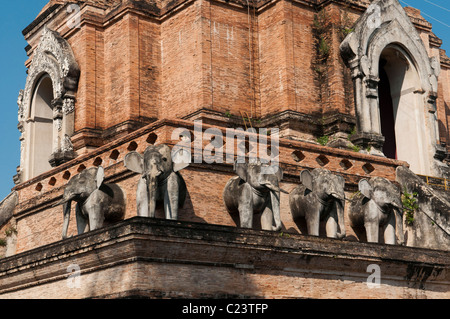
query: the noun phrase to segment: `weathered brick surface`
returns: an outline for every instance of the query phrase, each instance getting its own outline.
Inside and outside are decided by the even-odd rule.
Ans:
[[[170,247],[156,234],[130,241],[118,238],[113,228],[61,242],[62,207],[52,207],[62,196],[67,181],[85,168],[102,165],[106,169],[107,182],[117,183],[125,192],[127,201],[126,220],[136,216],[136,187],[139,176],[127,171],[123,164],[124,157],[132,149],[142,153],[151,142],[173,144],[179,142],[170,139],[174,128],[185,127],[193,132],[193,123],[176,118],[203,116],[213,119],[203,129],[216,128],[225,133],[226,126],[243,126],[238,120],[242,111],[264,124],[280,126],[283,135],[293,138],[280,140],[280,161],[285,174],[281,186],[289,192],[296,187],[301,170],[319,167],[326,157],[324,167],[346,177],[346,197],[352,197],[359,179],[380,176],[395,180],[395,168],[406,163],[294,140],[315,140],[326,123],[325,115],[342,114],[348,117],[346,131],[354,118],[352,83],[339,55],[339,25],[348,20],[354,22],[368,5],[368,1],[346,1],[356,5],[344,15],[343,8],[332,2],[326,9],[332,22],[326,84],[318,82],[315,68],[316,54],[312,31],[315,11],[309,0],[301,4],[281,0],[269,5],[262,1],[249,11],[246,5],[237,1],[223,3],[200,0],[188,2],[180,0],[148,2],[124,1],[107,2],[97,1],[83,5],[81,29],[71,30],[65,26],[67,16],[62,7],[52,13],[47,25],[62,34],[69,41],[82,71],[78,89],[73,142],[79,157],[18,186],[19,202],[16,213],[18,257],[0,262],[0,297],[59,297],[126,296],[135,294],[153,297],[186,297],[234,295],[253,297],[374,297],[448,297],[448,264],[432,259],[441,253],[423,250],[412,259],[413,249],[380,245],[366,246],[363,232],[351,228],[346,218],[347,240],[359,241],[355,243],[305,237],[305,225],[293,223],[288,204],[288,195],[281,195],[282,234],[265,233],[261,236],[239,229],[228,229],[226,239],[243,246],[239,249],[216,238],[208,238],[209,225],[236,226],[236,222],[225,209],[222,198],[223,187],[234,174],[232,164],[194,164],[181,172],[187,182],[188,194],[185,207],[180,211],[180,221],[187,223],[196,222],[199,233],[182,235]],[[426,23],[417,16],[415,21],[432,57],[440,54],[442,69],[439,85],[438,113],[441,136],[448,136],[450,93],[450,60],[441,52]],[[367,263],[375,259],[392,271],[384,289],[368,291],[365,283]],[[88,286],[67,295],[65,268],[75,260],[88,270],[83,276]],[[26,37],[30,44],[28,67],[39,40],[38,25],[28,29]],[[432,270],[432,282],[421,287],[419,263],[429,263],[425,271]],[[313,246],[326,256],[312,257],[306,253]],[[330,255],[339,255],[342,249],[348,249],[340,264]],[[76,232],[75,214],[72,213],[69,235]],[[161,263],[154,254],[161,258],[182,261]],[[165,224],[161,226],[161,233],[174,230]],[[252,238],[253,252],[243,238]],[[94,253],[91,248],[101,246],[105,249]],[[202,150],[211,141],[204,140]],[[207,240],[198,242],[194,235]],[[242,265],[256,265],[249,270]],[[163,217],[160,207],[156,216]],[[436,274],[433,264],[439,264]],[[392,254],[382,255],[388,249]],[[22,272],[5,272],[26,269]]]
[[[134,218],[111,227],[3,260],[0,264],[0,298],[89,298],[96,297],[111,298],[133,296],[160,298],[164,297],[203,298],[243,297],[258,298],[449,298],[449,255],[443,252],[392,246],[355,243],[296,235],[281,235],[276,233],[191,223]],[[367,266],[377,263],[381,269],[381,285],[379,289],[369,289]],[[81,273],[79,288],[71,288],[68,267],[75,264],[79,266]]]
[[[136,217],[136,188],[139,177],[128,171],[123,164],[123,159],[135,143],[138,152],[143,153],[147,147],[150,133],[157,136],[157,142],[172,145],[178,142],[171,139],[173,130],[181,126],[193,131],[193,122],[177,120],[170,121],[158,121],[130,135],[110,143],[97,150],[65,164],[18,187],[20,202],[16,213],[18,233],[18,253],[61,240],[62,219],[62,207],[52,207],[62,196],[65,185],[70,178],[78,174],[80,169],[101,165],[106,169],[107,182],[115,182],[124,190],[127,200],[126,218]],[[319,167],[318,157],[325,156],[329,162],[324,167],[345,176],[347,185],[347,198],[351,198],[356,189],[357,182],[363,177],[380,176],[395,180],[395,168],[403,162],[320,146],[309,143],[280,139],[280,162],[285,174],[281,187],[290,192],[298,185],[300,170]],[[187,182],[188,194],[185,206],[180,212],[180,220],[231,226],[236,226],[237,222],[228,214],[223,203],[222,194],[227,181],[235,175],[232,164],[223,159],[225,164],[194,164],[181,172]],[[288,195],[282,193],[281,202],[281,215],[285,231],[296,233],[306,233],[305,225],[294,223],[290,212]],[[365,241],[364,235],[353,230],[346,219],[348,237]],[[72,215],[70,233],[76,234],[74,213]],[[363,165],[371,164],[374,170],[369,173],[364,170]],[[206,137],[203,142],[203,150],[211,141]],[[348,160],[352,167],[342,166],[343,160]],[[163,217],[163,211],[161,207],[157,211],[157,217]],[[206,124],[202,126],[204,131],[214,127]],[[226,135],[226,129],[215,127],[220,130]],[[298,153],[296,158],[292,152],[302,152],[302,156]]]
[[[153,119],[186,117],[203,109],[216,110],[226,120],[225,113],[240,117],[242,111],[255,119],[288,110],[314,116],[314,123],[338,113],[354,117],[352,82],[347,67],[343,65],[339,50],[345,28],[349,29],[368,5],[368,1],[351,1],[344,5],[332,2],[323,8],[329,54],[323,65],[318,65],[314,19],[317,14],[312,1],[305,1],[309,5],[277,0],[272,6],[260,1],[250,8],[238,1],[227,3],[179,0],[175,2],[95,1],[82,1],[81,29],[72,30],[66,27],[67,14],[62,6],[48,21],[50,27],[62,33],[69,41],[82,71],[77,97],[75,146],[82,153],[106,143],[116,136],[122,136],[143,125],[130,123],[148,123]],[[416,25],[431,56],[440,56],[439,41],[431,31],[431,25],[414,9],[406,10]],[[446,89],[449,85],[446,72],[448,65],[441,57],[443,70],[440,80],[438,111],[440,130],[445,142],[448,134],[448,117]],[[289,127],[288,136],[314,140],[320,132],[306,134],[292,123],[284,123]],[[38,28],[31,28],[25,36],[31,45],[30,56],[39,42]],[[349,132],[352,128],[348,125],[340,129]],[[51,5],[65,2],[52,0]],[[181,6],[179,10],[173,10],[177,5]]]

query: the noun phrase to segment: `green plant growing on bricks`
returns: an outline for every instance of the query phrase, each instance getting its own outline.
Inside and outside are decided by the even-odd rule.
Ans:
[[[408,193],[406,189],[405,188],[402,197],[402,202],[407,225],[411,226],[414,224],[415,218],[414,219],[415,213],[419,207],[417,203],[417,199],[418,193],[416,192],[412,193],[412,194]]]
[[[317,142],[323,146],[326,146],[328,144],[329,140],[329,136],[325,136],[327,135],[320,137],[317,139]]]

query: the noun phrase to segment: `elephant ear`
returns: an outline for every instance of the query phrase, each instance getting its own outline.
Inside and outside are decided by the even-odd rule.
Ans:
[[[300,174],[300,180],[303,185],[308,189],[311,191],[313,190],[313,177],[311,173],[307,170],[303,170]]]
[[[181,147],[177,148],[175,147],[172,152],[173,171],[176,172],[186,168],[190,165],[191,161],[191,153],[188,149]]]
[[[105,179],[105,174],[104,169],[101,165],[100,167],[98,167],[96,178],[97,189],[101,189],[100,188],[103,183]]]
[[[236,161],[234,165],[234,170],[239,177],[245,182],[247,182],[248,176],[248,164],[246,163],[239,163]]]
[[[361,179],[358,185],[359,190],[363,196],[364,195],[366,198],[371,199],[372,197],[372,193],[373,189],[368,180],[366,179]]]
[[[125,156],[124,163],[126,168],[136,173],[143,174],[144,170],[143,165],[144,167],[144,160],[142,155],[137,152],[130,152]]]

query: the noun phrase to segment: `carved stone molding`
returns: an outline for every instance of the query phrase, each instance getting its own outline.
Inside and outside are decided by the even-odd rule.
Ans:
[[[52,80],[54,95],[54,100],[59,99],[63,100],[66,95],[73,97],[77,89],[80,72],[79,66],[76,61],[72,50],[68,42],[64,39],[56,32],[45,27],[39,44],[34,53],[32,63],[29,70],[25,88],[19,97],[20,104],[19,107],[19,121],[24,121],[29,112],[32,96],[37,82],[43,74],[48,74]]]
[[[67,115],[74,112],[75,108],[75,103],[76,101],[74,97],[69,96],[65,96],[62,109],[64,114]]]
[[[358,133],[353,135],[350,137],[350,141],[354,144],[360,146],[364,149],[371,149],[370,154],[375,155],[380,155],[378,156],[384,155],[378,151],[382,149],[382,148],[385,141],[385,137],[379,134],[373,133],[369,133],[361,132],[363,133]]]
[[[34,164],[33,143],[34,139],[32,135],[35,131],[33,127],[34,123],[32,104],[33,96],[39,82],[43,76],[47,76],[51,79],[53,92],[53,99],[50,105],[53,111],[53,139],[43,143],[52,143],[52,153],[49,162],[52,168],[76,157],[76,153],[65,145],[65,135],[73,135],[73,116],[67,116],[75,111],[75,98],[80,74],[80,70],[69,43],[56,32],[44,27],[40,41],[33,53],[32,60],[24,90],[20,90],[17,102],[18,110],[19,129],[22,133],[21,140],[21,153],[20,174],[16,179],[20,178],[22,182],[32,177]]]
[[[382,145],[380,137],[381,129],[380,113],[378,92],[380,59],[384,51],[389,48],[397,51],[407,59],[409,63],[413,63],[418,75],[418,83],[415,93],[423,94],[424,108],[434,115],[436,108],[436,102],[438,87],[438,78],[440,71],[440,63],[437,57],[429,57],[428,52],[417,30],[398,0],[374,0],[357,22],[353,31],[345,38],[340,47],[341,55],[347,66],[351,69],[355,94],[355,112],[357,116],[358,129],[360,138],[353,137],[354,143],[363,147],[373,145],[382,156]],[[428,139],[432,141],[440,139],[435,136],[436,118],[431,116],[426,119],[424,115],[423,129],[427,131]],[[443,158],[436,143],[432,142],[438,154],[437,158]],[[371,142],[366,139],[371,137],[375,138]],[[429,158],[433,159],[434,154]]]

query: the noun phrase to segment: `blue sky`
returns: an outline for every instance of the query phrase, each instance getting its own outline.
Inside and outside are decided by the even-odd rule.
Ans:
[[[16,173],[16,168],[20,162],[20,144],[19,139],[20,135],[17,129],[17,99],[19,90],[24,88],[26,79],[26,69],[23,63],[28,59],[24,49],[27,44],[22,35],[22,30],[33,21],[42,8],[49,1],[45,0],[18,0],[10,1],[2,0],[0,4],[0,41],[1,45],[0,56],[0,143],[0,201],[8,195],[14,186],[12,178]],[[433,32],[444,41],[443,48],[450,54],[450,22],[448,18],[450,11],[450,3],[446,0],[407,0],[399,2],[404,6],[408,5],[422,10],[424,17],[433,24]]]

